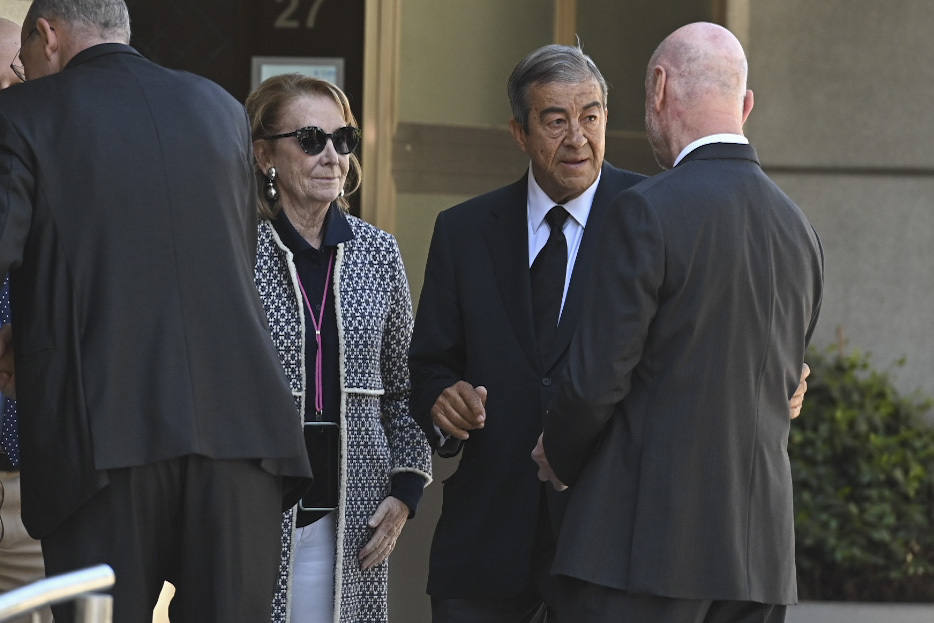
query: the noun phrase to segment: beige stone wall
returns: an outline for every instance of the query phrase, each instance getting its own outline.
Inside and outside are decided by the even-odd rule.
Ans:
[[[643,84],[646,65],[651,54],[662,39],[680,25],[696,21],[713,19],[713,3],[709,0],[679,0],[675,2],[659,2],[652,0],[578,0],[578,32],[583,49],[594,59],[609,84],[608,131],[642,132],[644,128],[644,107]],[[625,163],[615,162],[619,166],[632,166]]]
[[[31,3],[31,0],[0,0],[0,16],[18,23],[21,23]]]
[[[777,164],[852,166],[934,167],[934,124],[930,123],[934,76],[932,29],[934,25],[934,4],[926,0],[900,0],[890,3],[867,0],[785,0],[781,2],[751,2],[751,24],[749,50],[751,65],[750,83],[760,97],[750,127],[760,144],[769,149],[769,163]]]
[[[510,116],[506,95],[506,81],[513,66],[528,50],[552,42],[552,6],[548,0],[449,0],[405,0],[402,5],[400,62],[399,120],[426,123],[505,126]]]
[[[894,374],[903,389],[921,388],[934,395],[934,195],[934,126],[930,103],[934,98],[934,39],[934,4],[924,0],[900,0],[896,3],[880,3],[873,0],[785,0],[781,2],[751,2],[749,39],[750,83],[756,94],[756,105],[746,128],[765,166],[793,199],[801,205],[822,235],[826,258],[826,283],[824,304],[816,338],[819,345],[834,341],[836,328],[841,325],[852,346],[871,353],[881,367],[904,355],[909,365]]]

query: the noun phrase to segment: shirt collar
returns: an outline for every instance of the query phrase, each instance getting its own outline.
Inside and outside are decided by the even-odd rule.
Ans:
[[[322,247],[334,247],[343,242],[353,239],[354,235],[345,214],[337,205],[332,203],[325,218],[324,233],[322,240]],[[287,217],[284,210],[280,210],[278,214],[272,219],[272,223],[283,242],[293,253],[297,253],[309,250],[316,252],[320,251],[310,245],[297,231]]]
[[[744,135],[729,133],[720,133],[706,136],[698,139],[688,144],[679,154],[674,162],[673,167],[678,165],[682,159],[694,150],[704,145],[715,143],[749,144],[749,140]]]
[[[562,205],[581,227],[585,227],[591,210],[592,204],[602,173],[602,168],[595,181],[580,195],[563,204],[556,204],[539,185],[535,179],[531,166],[528,175],[528,218],[533,232],[537,232],[549,210],[556,205]]]

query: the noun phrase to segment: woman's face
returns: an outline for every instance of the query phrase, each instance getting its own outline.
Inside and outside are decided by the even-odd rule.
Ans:
[[[338,197],[343,188],[349,168],[349,155],[341,155],[336,152],[332,140],[327,141],[323,151],[314,155],[305,154],[295,136],[262,141],[261,153],[256,154],[264,174],[270,165],[277,169],[277,184],[282,204],[296,210],[325,208]],[[304,95],[289,102],[283,109],[277,133],[285,133],[309,126],[317,126],[329,134],[347,124],[341,109],[333,99],[320,95]]]

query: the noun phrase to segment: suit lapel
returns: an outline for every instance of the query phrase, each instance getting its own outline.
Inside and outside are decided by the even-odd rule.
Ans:
[[[590,298],[591,282],[590,276],[596,267],[598,238],[601,227],[615,194],[621,189],[608,178],[612,173],[604,164],[603,174],[597,189],[583,234],[560,320],[553,347],[546,357],[545,370],[553,368],[569,345],[584,306]]]
[[[533,327],[528,259],[527,194],[527,175],[507,188],[498,197],[498,203],[490,209],[485,234],[503,304],[513,326],[514,333],[537,370],[540,364]]]

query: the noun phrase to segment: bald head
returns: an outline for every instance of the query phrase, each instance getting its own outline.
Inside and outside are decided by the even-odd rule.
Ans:
[[[661,65],[667,69],[672,86],[677,88],[679,96],[689,103],[700,105],[709,105],[710,101],[721,99],[740,107],[746,88],[747,63],[741,44],[731,32],[716,24],[702,22],[690,24],[680,28],[667,37],[655,51],[649,64],[649,77],[654,66]]]
[[[0,89],[4,89],[12,85],[20,82],[19,78],[14,74],[10,66],[20,47],[20,26],[14,22],[4,18],[0,18]]]
[[[673,154],[655,152],[663,167],[667,167],[680,150],[694,140],[711,134],[724,133],[741,134],[743,124],[752,107],[752,93],[746,90],[747,61],[741,44],[731,32],[716,24],[700,22],[681,27],[666,38],[654,52],[649,62],[646,75],[646,128],[662,134],[649,141],[661,141],[666,144],[664,151],[678,150]]]

